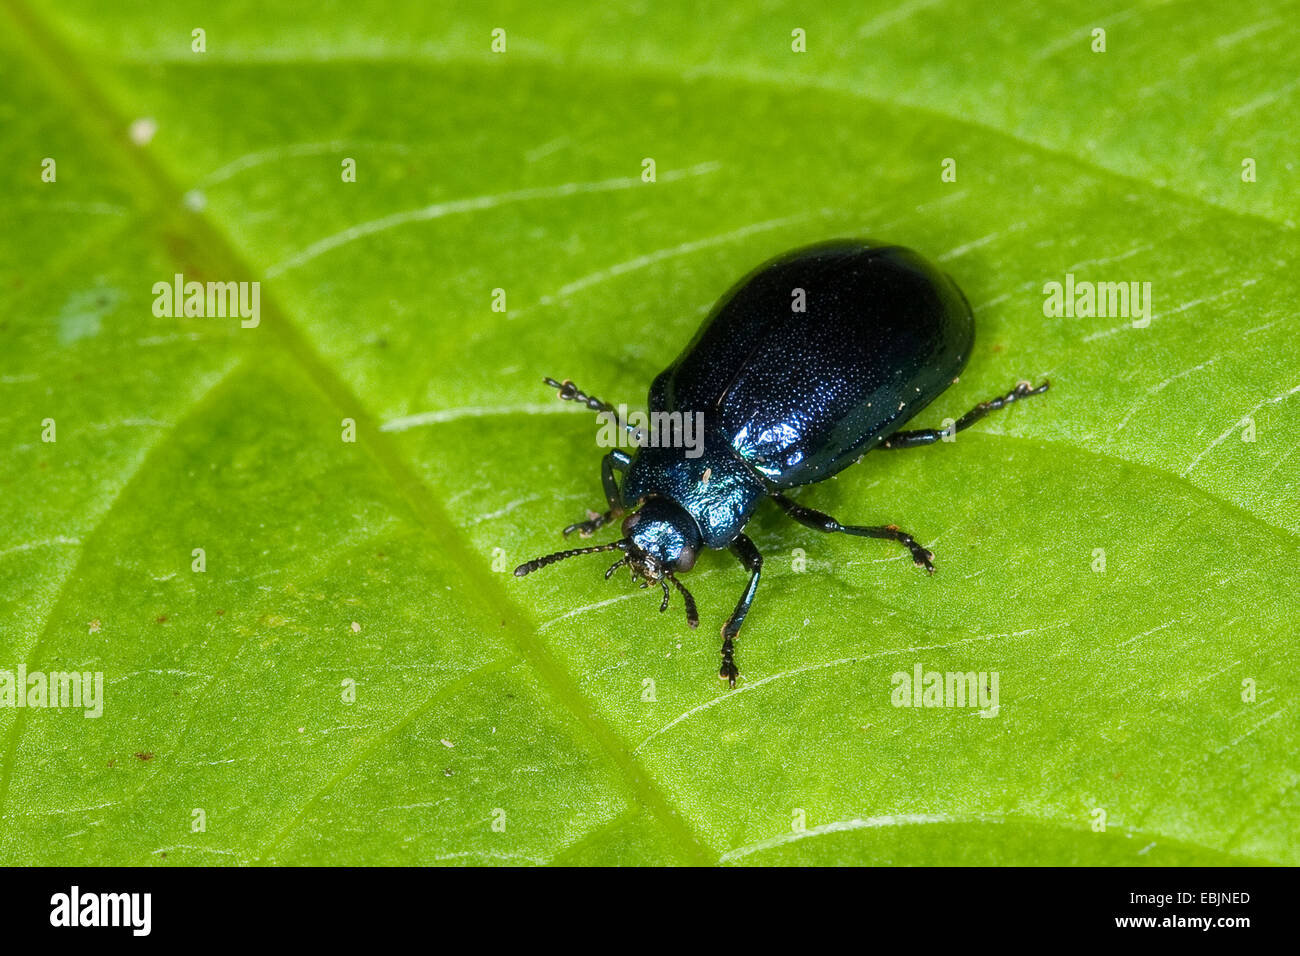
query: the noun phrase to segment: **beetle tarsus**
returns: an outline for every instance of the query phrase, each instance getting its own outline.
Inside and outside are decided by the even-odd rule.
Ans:
[[[931,575],[935,572],[933,552],[919,545],[911,535],[903,531],[896,525],[891,524],[880,529],[887,533],[880,536],[898,541],[908,548],[917,567],[923,568]]]
[[[719,672],[719,678],[728,681],[729,687],[735,688],[739,675],[739,671],[734,661],[734,645],[732,636],[727,636],[724,640],[721,650],[722,663]]]
[[[689,590],[670,572],[665,576],[682,595],[685,606],[688,625],[692,628],[698,628],[699,619],[695,602],[693,597]]]
[[[590,537],[599,529],[613,519],[614,515],[612,508],[601,514],[588,510],[588,519],[570,525],[563,529],[563,535],[567,537],[576,530],[582,538]]]

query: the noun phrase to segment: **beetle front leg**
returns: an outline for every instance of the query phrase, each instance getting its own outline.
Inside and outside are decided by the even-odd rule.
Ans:
[[[1021,399],[1041,394],[1049,389],[1051,381],[1045,380],[1041,385],[1032,388],[1028,382],[1022,382],[1005,395],[980,403],[956,421],[951,429],[928,429],[896,432],[876,447],[885,450],[893,450],[916,447],[931,444],[964,430],[993,411],[999,410]]]
[[[916,565],[925,568],[929,574],[934,574],[933,553],[919,545],[912,536],[894,525],[880,526],[845,526],[829,515],[801,505],[780,493],[773,493],[771,497],[790,517],[804,525],[826,533],[843,533],[858,536],[894,540],[908,548]]]
[[[574,531],[578,531],[581,537],[590,537],[594,532],[613,519],[622,515],[624,508],[621,493],[614,476],[614,471],[625,472],[632,462],[631,456],[620,450],[616,449],[610,451],[603,457],[601,470],[603,487],[609,509],[602,514],[597,514],[585,521],[574,523],[564,529],[563,533],[566,537]]]
[[[739,672],[734,660],[734,641],[749,610],[758,586],[763,560],[752,540],[742,533],[731,542],[730,549],[751,574],[749,582],[734,611],[722,628],[723,645],[721,649],[722,663],[719,673],[720,678],[726,679],[731,687],[735,687]]]

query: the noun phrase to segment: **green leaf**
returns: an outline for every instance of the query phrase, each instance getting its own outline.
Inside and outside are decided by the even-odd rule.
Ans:
[[[1003,3],[995,14],[950,2],[704,11],[682,0],[625,12],[571,5],[285,4],[5,3],[0,38],[0,395],[0,670],[102,672],[103,716],[72,708],[0,708],[0,862],[13,863],[886,863],[1299,864],[1295,612],[1300,480],[1294,141],[1300,59],[1285,3],[1252,4],[1226,22],[1196,5],[1151,5],[1089,18],[1067,3]],[[587,558],[517,581],[508,568],[561,546],[558,530],[601,501],[594,421],[540,385],[551,374],[634,408],[729,283],[772,253],[836,235],[874,235],[923,250],[956,278],[977,310],[978,346],[962,378],[921,416],[934,426],[1024,379],[1052,378],[1049,394],[992,416],[950,444],[876,456],[797,497],[846,521],[901,524],[936,552],[939,573],[929,580],[892,544],[815,534],[764,510],[749,528],[767,562],[738,650],[744,682],[731,693],[717,679],[717,631],[745,581],[729,554],[705,554],[691,577],[701,629]],[[260,320],[156,317],[154,283],[261,281]],[[1044,284],[1149,281],[1153,319],[1046,316]],[[894,707],[895,675],[924,671],[997,673],[998,707]]]

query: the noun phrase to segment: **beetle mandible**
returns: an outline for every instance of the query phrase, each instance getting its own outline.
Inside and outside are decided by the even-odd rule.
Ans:
[[[650,411],[703,415],[702,452],[690,457],[679,442],[646,446],[641,431],[618,419],[614,407],[581,391],[572,382],[543,379],[565,399],[612,417],[638,446],[634,456],[616,448],[604,455],[601,474],[608,510],[563,529],[587,537],[620,516],[623,538],[607,544],[552,553],[521,564],[513,573],[521,577],[557,561],[584,554],[622,551],[604,578],[626,564],[643,588],[658,583],[664,591],[660,611],[667,609],[671,586],[682,595],[690,627],[699,626],[694,599],[675,574],[691,570],[702,547],[730,549],[750,575],[748,584],[722,630],[720,677],[734,687],[738,673],[733,646],[756,593],[764,559],[743,529],[761,501],[770,499],[795,521],[819,531],[893,540],[908,549],[916,565],[934,573],[933,554],[897,526],[845,525],[784,495],[784,490],[829,479],[870,450],[927,446],[1018,400],[1047,391],[1049,382],[1033,387],[1027,382],[966,412],[950,429],[898,430],[958,378],[974,347],[974,321],[970,306],[953,280],[911,249],[865,240],[836,240],[793,250],[761,265],[726,292],[679,357],[653,381],[649,391]]]

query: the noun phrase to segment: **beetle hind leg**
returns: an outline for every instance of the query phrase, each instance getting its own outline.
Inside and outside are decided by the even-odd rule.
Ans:
[[[951,429],[927,429],[895,432],[876,447],[885,450],[892,450],[916,447],[935,443],[962,431],[985,417],[991,412],[1000,410],[1017,401],[1044,393],[1050,388],[1050,380],[1045,380],[1040,386],[1032,387],[1029,382],[1021,382],[1006,394],[978,404],[955,422]]]
[[[839,533],[897,541],[909,550],[915,564],[931,574],[935,571],[933,553],[919,544],[912,536],[895,525],[877,526],[845,526],[829,515],[800,505],[784,495],[777,493],[770,496],[791,518],[808,527],[827,533]]]

